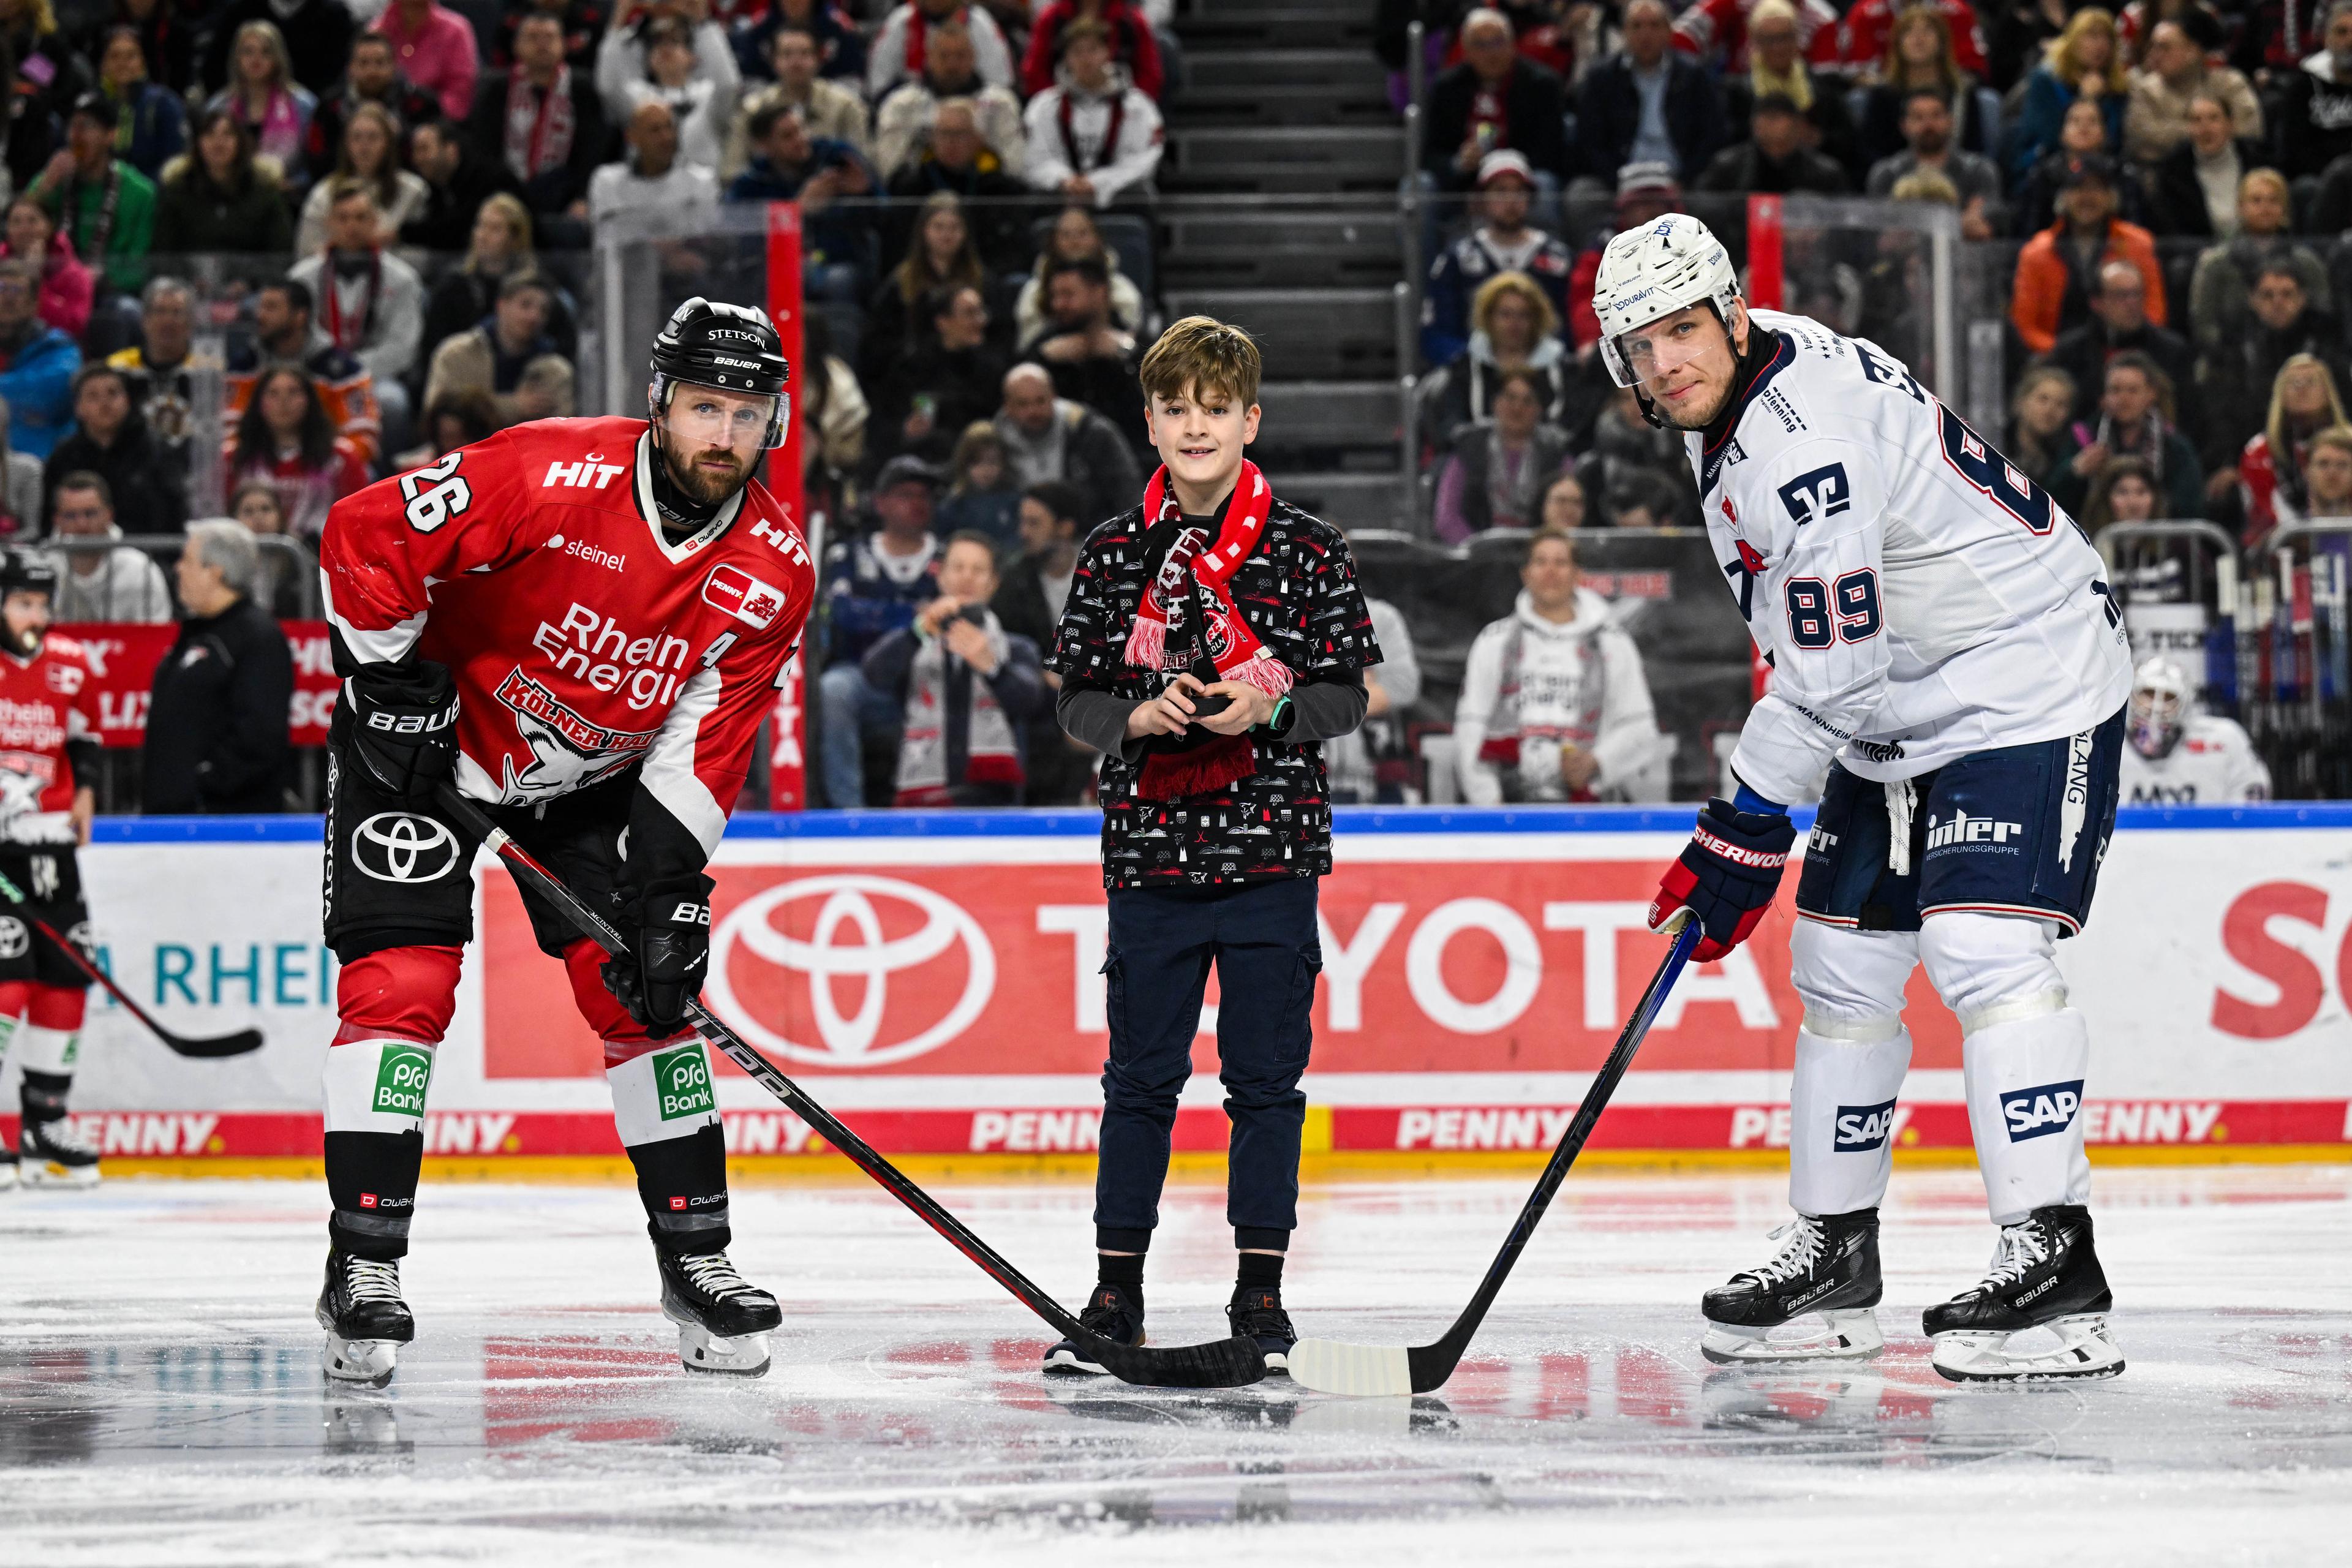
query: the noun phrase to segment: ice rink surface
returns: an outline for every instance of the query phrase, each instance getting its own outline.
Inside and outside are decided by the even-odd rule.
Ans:
[[[1698,1292],[1763,1253],[1783,1190],[1774,1177],[1572,1175],[1469,1359],[1440,1395],[1371,1404],[1302,1394],[1286,1384],[1192,1394],[1039,1377],[1043,1326],[887,1198],[862,1185],[739,1190],[734,1257],[786,1307],[772,1373],[754,1382],[691,1375],[678,1367],[634,1194],[621,1187],[427,1185],[404,1278],[421,1333],[383,1393],[327,1387],[310,1311],[324,1251],[322,1184],[118,1181],[91,1192],[0,1194],[0,1561],[23,1564],[488,1563],[2339,1563],[2352,1561],[2352,1171],[2340,1167],[2103,1170],[2094,1203],[2130,1369],[2116,1382],[2025,1389],[1950,1386],[1928,1370],[1917,1311],[1980,1275],[1993,1239],[1972,1172],[1903,1173],[1885,1212],[1887,1352],[1875,1363],[1780,1373],[1711,1369],[1696,1353]],[[1528,1184],[1512,1178],[1325,1187],[1308,1194],[1286,1295],[1307,1332],[1397,1342],[1433,1339],[1465,1301]],[[950,1206],[1067,1302],[1088,1285],[1089,1194],[1082,1184],[945,1188]],[[1172,1188],[1148,1287],[1155,1341],[1220,1336],[1233,1258],[1219,1192]]]

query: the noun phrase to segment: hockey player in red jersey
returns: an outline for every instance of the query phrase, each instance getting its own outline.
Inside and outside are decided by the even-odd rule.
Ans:
[[[29,900],[28,909],[0,900],[0,1057],[13,1045],[22,1073],[20,1151],[10,1156],[0,1144],[0,1184],[89,1185],[99,1181],[99,1156],[65,1119],[89,980],[25,918],[30,916],[87,948],[90,931],[75,849],[88,840],[95,800],[90,785],[100,753],[90,668],[79,643],[47,634],[58,574],[50,561],[26,551],[11,550],[0,564],[0,872]]]
[[[566,966],[578,1008],[602,1037],[616,1123],[650,1220],[665,1312],[678,1323],[688,1366],[751,1373],[764,1372],[778,1305],[730,1265],[726,1159],[704,1043],[683,1022],[707,967],[711,879],[704,873],[749,768],[754,735],[811,606],[814,575],[797,524],[751,475],[788,421],[787,369],[774,329],[761,311],[695,299],[677,309],[654,346],[648,419],[549,419],[512,428],[338,502],[321,538],[321,579],[343,686],[330,733],[325,934],[341,960],[338,1030],[323,1076],[331,1247],[319,1310],[331,1377],[385,1379],[415,1325],[398,1288],[418,1181],[425,1095],[471,930],[473,837],[435,806],[436,788],[448,780],[628,935],[633,959],[611,962],[526,888],[523,897],[541,948]]]

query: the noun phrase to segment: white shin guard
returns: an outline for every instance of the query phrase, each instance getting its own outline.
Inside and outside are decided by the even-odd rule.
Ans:
[[[1994,1223],[2011,1225],[2045,1205],[2087,1204],[2091,1181],[2081,1108],[2089,1052],[2087,1023],[2078,1011],[2062,1006],[2035,1016],[1997,1023],[1968,1033],[1963,1047],[1964,1079],[1972,1133]]]
[[[1818,1018],[1809,1013],[1797,1039],[1790,1117],[1790,1205],[1798,1213],[1815,1215],[1836,1215],[1879,1206],[1890,1179],[1895,1102],[1910,1064],[1913,1040],[1898,1017],[1853,1024]]]
[[[79,1031],[58,1029],[26,1024],[16,1031],[13,1052],[23,1070],[56,1075],[69,1075],[75,1071],[79,1054]],[[0,1048],[7,1048],[8,1041],[0,1036]]]

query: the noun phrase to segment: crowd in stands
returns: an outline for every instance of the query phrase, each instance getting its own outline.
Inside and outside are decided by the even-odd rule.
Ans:
[[[2252,549],[2283,521],[2340,515],[2312,493],[2313,439],[2341,423],[2347,375],[2346,289],[2352,285],[2352,4],[2134,0],[2116,10],[2053,0],[1726,0],[1589,4],[1381,0],[1380,45],[1403,94],[1407,25],[1423,23],[1428,52],[1422,184],[1437,216],[1424,296],[1423,433],[1433,530],[1442,541],[1539,523],[1539,499],[1559,475],[1579,479],[1590,526],[1698,519],[1680,447],[1641,427],[1597,363],[1589,289],[1601,247],[1612,234],[1675,209],[1699,211],[1739,245],[1748,194],[1822,194],[1948,206],[2000,284],[2014,402],[2004,450],[2071,510],[2107,521],[2209,519]],[[1916,292],[1894,244],[1829,258],[1789,305],[1916,354]]]

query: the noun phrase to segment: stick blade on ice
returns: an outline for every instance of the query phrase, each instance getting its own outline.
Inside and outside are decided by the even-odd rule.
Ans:
[[[1237,1335],[1222,1341],[1181,1347],[1128,1347],[1091,1335],[1087,1349],[1108,1373],[1129,1384],[1147,1386],[1208,1388],[1244,1386],[1263,1380],[1267,1371],[1263,1351],[1253,1339]]]
[[[1414,1391],[1409,1352],[1403,1346],[1373,1346],[1308,1338],[1297,1341],[1287,1354],[1288,1372],[1293,1381],[1313,1391],[1356,1397],[1373,1397],[1411,1394]]]
[[[249,1028],[228,1035],[208,1037],[164,1037],[164,1042],[176,1055],[194,1058],[219,1058],[248,1054],[260,1048],[266,1041],[261,1030]]]

